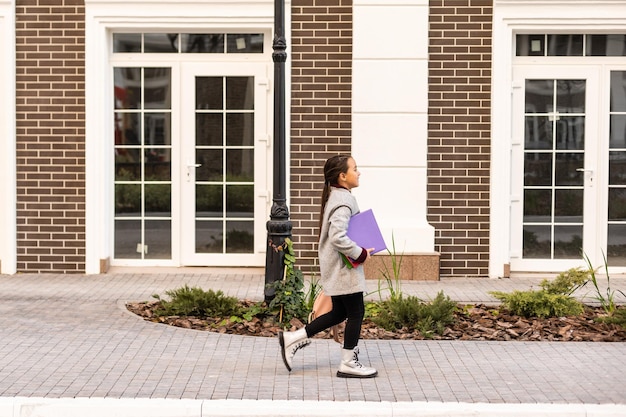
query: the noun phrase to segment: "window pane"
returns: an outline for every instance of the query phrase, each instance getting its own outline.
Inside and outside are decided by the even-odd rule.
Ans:
[[[222,221],[204,221],[196,220],[196,253],[223,253],[223,225]]]
[[[553,147],[553,135],[554,123],[546,116],[526,116],[525,121],[525,149],[530,150],[551,150]]]
[[[626,149],[626,115],[610,115],[610,141],[609,145],[610,149]]]
[[[137,181],[141,180],[141,170],[140,149],[126,148],[115,148],[115,181]]]
[[[263,44],[264,36],[261,34],[227,34],[227,53],[263,53]]]
[[[561,113],[583,113],[585,110],[585,104],[586,84],[585,80],[558,80],[556,85],[557,87],[556,95],[557,111]]]
[[[231,113],[226,116],[227,125],[226,146],[253,146],[254,142],[254,114],[250,113]]]
[[[555,226],[555,231],[554,258],[567,259],[580,259],[582,252],[582,226]]]
[[[552,154],[548,153],[527,153],[523,156],[525,157],[524,166],[524,186],[541,186],[552,185]]]
[[[525,225],[523,229],[523,258],[544,258],[551,259],[551,226],[539,226]]]
[[[227,77],[226,81],[227,95],[226,108],[232,110],[254,110],[254,77]]]
[[[610,224],[608,228],[607,262],[609,266],[626,266],[626,224]]]
[[[196,145],[201,146],[223,146],[223,113],[198,113],[196,116]]]
[[[171,68],[144,68],[144,79],[145,99],[144,108],[149,109],[171,109]]]
[[[626,35],[587,35],[586,55],[591,56],[626,56]]]
[[[140,259],[142,255],[137,249],[138,245],[141,244],[141,220],[115,220],[115,245],[114,256],[118,259]]]
[[[254,187],[251,185],[227,185],[226,205],[227,203],[226,212],[226,217],[248,217],[252,218],[254,214]]]
[[[115,109],[139,109],[141,105],[141,68],[114,68],[114,87]]]
[[[608,221],[626,221],[626,188],[609,188],[608,209]]]
[[[582,223],[583,219],[583,201],[584,191],[581,189],[557,189],[555,192],[555,221],[562,223]]]
[[[626,152],[609,152],[609,185],[626,185]]]
[[[526,80],[525,85],[525,112],[534,114],[539,113],[547,113],[552,112],[554,108],[554,104],[553,100],[554,96],[554,80]]]
[[[583,35],[547,35],[548,41],[547,56],[583,56]]]
[[[115,184],[115,215],[120,216],[124,215],[129,216],[141,216],[141,205],[142,197],[140,184]]]
[[[171,217],[171,184],[145,184],[145,216],[162,217]]]
[[[223,77],[196,77],[196,110],[219,110],[223,109]]]
[[[576,170],[584,167],[584,154],[580,153],[557,153],[555,157],[555,182],[557,186],[583,186],[584,173]]]
[[[626,71],[612,71],[611,74],[610,101],[610,111],[615,112],[626,112]]]
[[[145,223],[145,238],[144,255],[145,259],[171,259],[171,249],[172,245],[171,240],[171,220],[147,220]]]
[[[552,204],[552,191],[548,189],[526,189],[524,192],[524,204],[523,208],[524,214],[523,222],[531,222],[535,223],[540,222],[544,223],[551,222]]]
[[[585,116],[565,116],[561,115],[555,124],[556,130],[556,149],[563,150],[584,150]]]
[[[545,56],[545,35],[516,35],[516,56]]]
[[[196,181],[223,181],[223,154],[222,150],[206,150],[198,149],[196,152],[196,163],[202,165],[196,168]]]
[[[227,237],[226,242],[226,253],[252,253],[254,248],[254,235],[253,222],[239,221],[233,221],[229,222],[226,222]]]
[[[224,34],[181,34],[181,47],[183,53],[224,53]]]
[[[170,133],[171,125],[170,119],[172,115],[169,113],[144,113],[144,120],[145,125],[144,130],[144,145],[171,145],[171,137]]]
[[[113,52],[118,53],[141,53],[141,33],[113,33]]]
[[[139,113],[115,113],[115,145],[128,145],[133,146],[140,145],[141,125]]]
[[[171,152],[169,148],[146,148],[144,154],[145,156],[144,161],[145,165],[144,169],[146,181],[171,181]]]
[[[226,151],[227,162],[226,181],[249,182],[254,181],[254,149],[235,149]]]
[[[196,217],[202,217],[206,218],[211,217],[215,218],[216,217],[221,218],[223,215],[223,185],[196,185]]]
[[[146,33],[144,36],[144,53],[169,53],[178,52],[178,34],[172,34],[158,33],[154,34]]]

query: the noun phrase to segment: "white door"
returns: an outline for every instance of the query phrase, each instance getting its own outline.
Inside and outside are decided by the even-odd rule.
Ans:
[[[521,65],[514,68],[511,186],[511,270],[516,272],[525,271],[547,271],[560,272],[583,264],[583,252],[599,267],[602,257],[602,251],[606,251],[606,180],[598,169],[608,154],[606,132],[599,117],[606,112],[606,97],[601,87],[601,67],[597,65],[575,67],[558,65],[526,66]]]
[[[265,260],[266,223],[269,218],[270,198],[268,183],[271,151],[269,147],[271,98],[268,81],[268,63],[184,63],[181,67],[181,178],[180,209],[181,213],[180,254],[182,265],[243,266],[262,266]]]

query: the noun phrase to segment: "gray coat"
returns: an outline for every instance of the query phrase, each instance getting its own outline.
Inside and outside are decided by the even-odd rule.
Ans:
[[[328,296],[351,294],[366,291],[365,277],[362,265],[350,269],[346,267],[340,256],[340,252],[353,259],[357,259],[362,253],[362,248],[347,236],[348,225],[351,217],[359,212],[357,201],[348,189],[332,187],[330,195],[325,207],[319,243],[320,283]]]

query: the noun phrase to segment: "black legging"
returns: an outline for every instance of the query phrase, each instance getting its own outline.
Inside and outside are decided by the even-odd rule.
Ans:
[[[346,295],[332,296],[332,311],[317,318],[305,326],[307,337],[311,337],[318,333],[341,323],[347,319],[344,334],[344,349],[352,349],[357,346],[360,335],[363,318],[365,310],[364,306],[363,293],[360,292]]]

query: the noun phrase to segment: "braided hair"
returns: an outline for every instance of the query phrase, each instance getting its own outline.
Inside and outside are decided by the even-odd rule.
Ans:
[[[322,192],[320,216],[319,219],[319,233],[321,234],[323,220],[325,207],[330,195],[332,185],[336,185],[338,183],[339,175],[342,173],[347,173],[348,169],[348,160],[352,158],[350,155],[336,155],[326,160],[324,167],[324,187]]]

